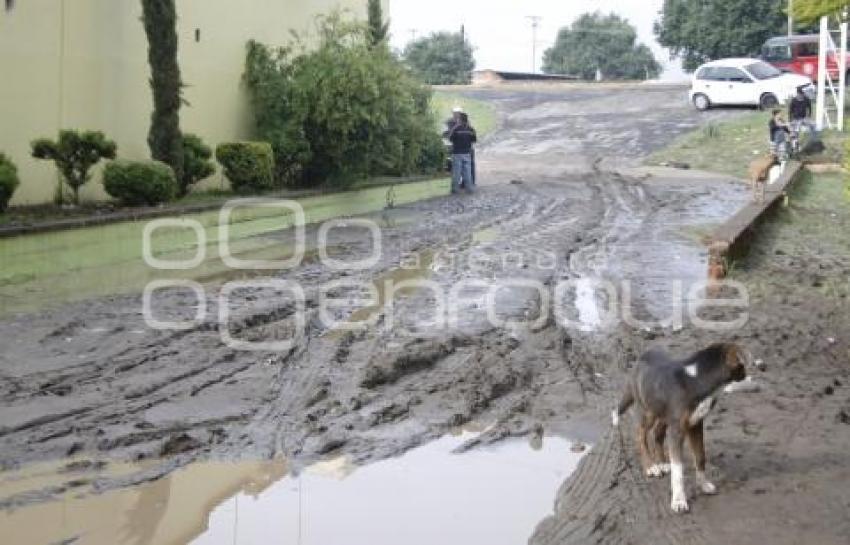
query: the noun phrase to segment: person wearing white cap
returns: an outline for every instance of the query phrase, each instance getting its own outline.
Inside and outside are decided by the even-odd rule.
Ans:
[[[473,145],[477,140],[476,130],[469,124],[467,113],[458,113],[459,121],[452,126],[447,136],[452,145],[452,179],[451,192],[454,194],[459,192],[461,188],[465,188],[468,192],[474,192],[473,159]]]
[[[446,121],[446,129],[442,136],[452,142],[452,151],[451,168],[453,177],[452,184],[452,194],[458,193],[461,187],[466,188],[471,193],[474,189],[476,175],[475,168],[475,152],[471,145],[468,148],[464,145],[460,145],[466,153],[460,153],[461,157],[456,162],[454,157],[458,148],[454,141],[452,141],[451,135],[455,129],[460,127],[463,122],[466,126],[458,137],[459,140],[465,140],[465,135],[467,130],[471,130],[473,137],[473,144],[477,139],[474,128],[469,124],[468,116],[464,110],[460,105],[455,105],[452,109],[452,117]],[[463,163],[468,155],[468,165]]]
[[[463,107],[457,105],[452,108],[452,115],[446,122],[446,130],[444,136],[447,136],[448,133],[452,128],[455,125],[460,122],[460,114],[464,113]]]

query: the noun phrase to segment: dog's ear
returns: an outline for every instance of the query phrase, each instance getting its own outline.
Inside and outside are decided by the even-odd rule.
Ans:
[[[737,344],[731,343],[726,343],[723,347],[725,365],[731,369],[734,369],[745,364],[745,360],[746,356],[744,352]]]
[[[731,380],[736,381],[744,380],[747,375],[747,367],[751,360],[751,356],[749,352],[736,344],[731,343],[724,345],[724,362],[730,373]]]
[[[750,351],[734,343],[728,343],[723,345],[724,347],[724,362],[728,367],[733,369],[740,366],[745,368],[753,364],[753,357]]]

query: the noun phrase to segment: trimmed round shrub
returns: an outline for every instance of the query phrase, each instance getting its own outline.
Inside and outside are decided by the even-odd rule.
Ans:
[[[178,189],[178,183],[170,166],[158,161],[147,161],[141,162],[120,160],[111,162],[105,167],[103,175],[103,182],[106,192],[126,205],[154,205],[171,200],[176,196]]]
[[[4,154],[0,152],[0,212],[4,212],[12,196],[19,184],[19,178],[17,172],[17,168],[13,162]]]
[[[266,142],[232,142],[219,144],[216,149],[216,158],[223,168],[233,190],[239,193],[261,192],[274,188],[274,172],[275,164],[272,146]]]
[[[187,133],[182,135],[183,141],[183,176],[179,188],[179,193],[183,195],[187,194],[191,186],[215,173],[215,168],[213,164],[210,160],[212,156],[212,150],[196,135]]]

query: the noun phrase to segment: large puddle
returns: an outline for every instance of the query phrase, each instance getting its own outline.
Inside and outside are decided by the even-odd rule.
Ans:
[[[444,437],[400,456],[358,468],[344,456],[314,464],[296,475],[284,460],[243,462],[235,464],[220,462],[194,463],[150,484],[104,493],[67,493],[60,499],[0,514],[0,535],[5,543],[20,545],[82,544],[103,545],[270,544],[331,545],[354,543],[378,545],[455,543],[493,545],[526,543],[536,524],[551,511],[557,488],[574,469],[582,455],[571,452],[571,443],[555,436],[536,441],[512,440],[454,455],[452,451],[475,435],[465,433]],[[19,493],[26,479],[0,474],[0,494]]]

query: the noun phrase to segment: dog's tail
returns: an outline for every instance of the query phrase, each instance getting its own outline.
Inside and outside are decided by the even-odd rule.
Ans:
[[[631,384],[627,384],[624,389],[618,406],[612,413],[612,423],[616,428],[619,424],[620,416],[628,410],[634,402],[634,395]]]

